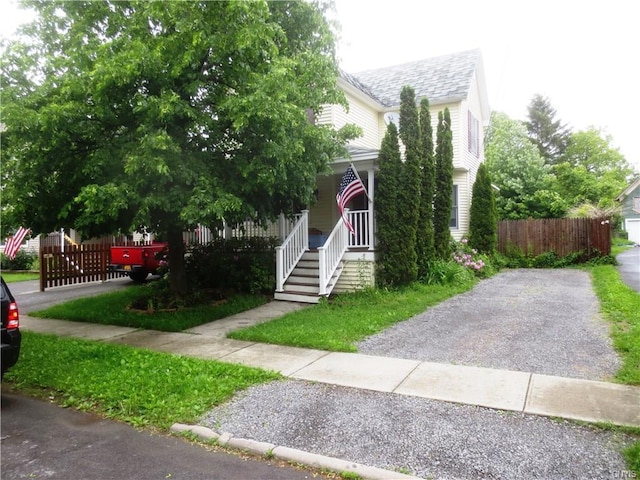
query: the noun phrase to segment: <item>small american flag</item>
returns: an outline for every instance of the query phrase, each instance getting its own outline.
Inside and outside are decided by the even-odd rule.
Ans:
[[[14,235],[8,238],[5,246],[4,253],[7,256],[11,259],[13,259],[19,250],[25,236],[29,233],[30,229],[20,227]]]
[[[365,188],[353,165],[350,165],[344,174],[342,178],[336,198],[339,210],[343,221],[348,230],[353,234],[355,234],[354,228],[350,222],[345,211],[346,206],[351,199],[362,193],[366,193]]]

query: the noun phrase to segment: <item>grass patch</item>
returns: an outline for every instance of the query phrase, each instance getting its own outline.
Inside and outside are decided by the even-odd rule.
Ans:
[[[624,284],[616,267],[609,265],[602,265],[590,268],[595,291],[600,301],[600,308],[606,319],[611,323],[612,329],[611,337],[615,348],[622,357],[623,364],[614,379],[622,383],[634,385],[640,385],[640,294]]]
[[[44,398],[52,398],[64,406],[91,411],[138,426],[153,426],[167,430],[174,422],[193,423],[214,406],[226,401],[238,391],[252,385],[278,379],[281,375],[249,367],[177,356],[124,346],[34,333],[25,331],[19,362],[5,374],[4,381],[24,392]]]
[[[616,237],[612,239],[611,252],[611,256],[615,257],[620,253],[631,248],[634,244],[634,242],[627,239]]]
[[[225,301],[180,308],[174,311],[166,311],[156,310],[151,313],[144,311],[132,310],[127,307],[146,293],[146,285],[132,285],[124,289],[92,297],[77,299],[34,312],[30,312],[30,316],[110,325],[114,325],[173,332],[181,331],[257,307],[267,302],[267,298],[262,296],[243,294],[230,295]]]
[[[4,270],[6,271],[2,271],[2,276],[6,283],[12,283],[24,281],[37,280],[40,278],[38,273],[24,272],[13,272]]]
[[[442,301],[472,288],[476,282],[470,281],[453,285],[428,285],[416,284],[404,289],[389,291],[372,289],[350,294],[339,295],[335,299],[292,313],[271,321],[229,333],[229,338],[333,351],[353,352],[357,351],[355,343],[396,323],[407,319]]]
[[[637,477],[626,477],[629,478],[640,478],[640,440],[627,448],[623,451],[623,455],[627,463],[629,470],[634,473]]]

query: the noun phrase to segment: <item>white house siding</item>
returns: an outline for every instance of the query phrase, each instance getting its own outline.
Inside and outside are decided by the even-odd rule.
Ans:
[[[327,105],[323,106],[321,114],[318,119],[317,124],[332,124],[337,130],[348,124],[354,124],[358,126],[362,129],[363,135],[360,137],[351,141],[352,145],[365,148],[371,148],[376,149],[380,147],[379,128],[379,113],[358,99],[348,93],[345,94],[349,105],[348,113],[341,105]]]
[[[462,150],[462,163],[471,173],[471,183],[473,184],[478,169],[480,165],[484,160],[484,127],[487,123],[487,119],[483,118],[477,85],[475,82],[472,86],[468,101],[462,102],[461,109],[463,113],[464,121],[461,126],[461,139],[460,146]],[[478,155],[471,153],[468,148],[468,111],[479,121],[479,144]]]
[[[374,254],[371,252],[347,252],[343,259],[344,267],[340,277],[332,293],[339,293],[352,292],[356,290],[360,290],[366,287],[375,285],[375,265]]]
[[[471,202],[472,190],[473,185],[470,181],[470,177],[469,172],[458,170],[454,170],[453,184],[458,186],[458,228],[451,228],[451,234],[456,241],[460,241],[463,237],[467,235],[469,230],[469,215]]]
[[[317,178],[317,182],[318,200],[314,206],[310,207],[309,212],[309,228],[314,228],[322,231],[324,235],[329,235],[334,227],[337,220],[337,207],[335,197],[338,188],[336,175],[324,175]]]

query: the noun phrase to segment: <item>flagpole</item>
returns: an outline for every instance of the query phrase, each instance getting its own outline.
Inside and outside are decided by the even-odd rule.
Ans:
[[[364,184],[361,179],[357,170],[353,164],[352,162],[350,165],[350,166],[358,179],[363,186],[364,186]],[[370,203],[372,203],[372,201],[368,194],[367,190],[365,188],[363,193],[364,193]]]

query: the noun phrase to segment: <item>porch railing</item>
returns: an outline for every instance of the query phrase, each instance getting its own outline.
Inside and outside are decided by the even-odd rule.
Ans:
[[[348,231],[342,220],[339,220],[323,246],[318,248],[319,258],[319,295],[328,295],[328,285],[339,264],[348,247]]]
[[[283,291],[285,281],[289,276],[304,253],[308,248],[309,243],[308,230],[308,210],[304,210],[300,215],[296,215],[297,220],[293,228],[290,233],[280,246],[276,247],[276,291],[281,292]]]
[[[370,240],[371,236],[369,234],[371,226],[369,220],[369,210],[359,210],[357,211],[349,211],[348,213],[349,219],[354,229],[354,234],[348,234],[348,248],[370,248]]]

